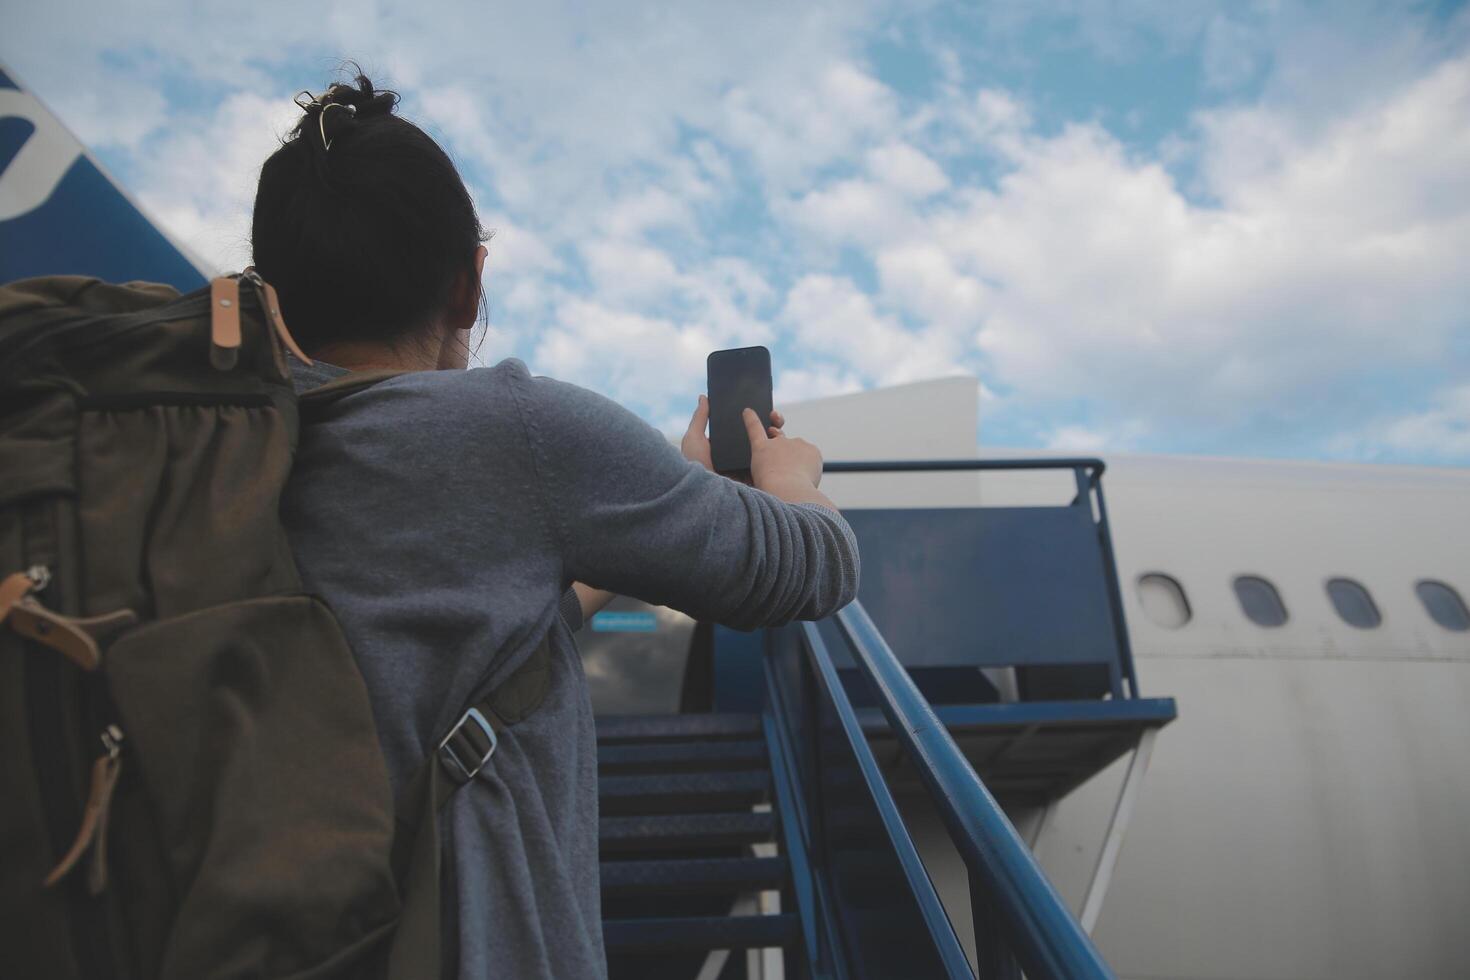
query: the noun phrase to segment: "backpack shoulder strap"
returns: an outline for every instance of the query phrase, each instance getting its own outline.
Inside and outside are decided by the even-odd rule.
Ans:
[[[405,789],[400,805],[392,857],[403,903],[402,914],[389,951],[386,980],[413,980],[440,976],[442,962],[440,890],[441,862],[438,813],[460,787],[469,783],[490,760],[498,746],[498,733],[531,715],[543,703],[550,685],[549,635],[542,639],[525,663],[471,707],[420,766]]]
[[[381,382],[408,372],[387,369],[357,372],[351,372],[303,393],[298,396],[298,402],[303,413],[318,412],[337,402],[342,398],[371,387]]]

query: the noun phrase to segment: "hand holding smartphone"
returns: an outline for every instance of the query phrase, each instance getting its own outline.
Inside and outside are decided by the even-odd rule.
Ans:
[[[707,358],[707,388],[709,403],[709,437],[712,465],[715,472],[732,476],[749,474],[751,463],[750,438],[742,414],[745,408],[754,409],[764,425],[770,425],[773,406],[771,363],[769,350],[761,345],[713,352]]]
[[[708,359],[708,395],[695,411],[681,448],[685,456],[723,475],[744,482],[789,503],[814,503],[836,511],[834,503],[818,489],[824,466],[820,449],[803,438],[788,436],[782,428],[784,421],[773,413],[770,356],[765,347],[750,347],[713,352]],[[703,435],[707,420],[709,437]]]

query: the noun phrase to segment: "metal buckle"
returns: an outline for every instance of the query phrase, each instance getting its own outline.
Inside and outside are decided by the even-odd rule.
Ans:
[[[439,755],[459,783],[466,783],[474,779],[495,753],[498,743],[496,734],[490,723],[477,708],[470,708],[439,745]],[[467,721],[473,721],[484,733],[490,746],[477,761],[466,762],[450,743],[460,734]]]

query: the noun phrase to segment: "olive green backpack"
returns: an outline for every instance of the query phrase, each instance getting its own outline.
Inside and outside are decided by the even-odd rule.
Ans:
[[[438,809],[491,758],[497,730],[536,710],[547,688],[547,649],[465,712],[394,804],[360,673],[333,613],[304,590],[277,511],[298,438],[299,416],[378,379],[349,377],[297,402],[286,358],[296,351],[270,287],[249,271],[182,297],[170,287],[57,276],[0,286],[0,974],[30,980],[192,980],[385,976],[395,980],[432,980],[440,974]]]

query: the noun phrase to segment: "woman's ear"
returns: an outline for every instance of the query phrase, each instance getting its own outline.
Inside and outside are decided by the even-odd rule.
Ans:
[[[454,301],[448,315],[448,325],[453,329],[466,331],[472,329],[479,314],[482,292],[483,271],[488,254],[487,248],[483,245],[479,245],[476,250],[473,263],[474,271],[473,278],[462,274],[459,280]]]
[[[472,281],[468,275],[462,275],[457,285],[455,300],[446,318],[447,331],[444,336],[437,364],[439,370],[449,369],[462,370],[468,366],[470,336],[479,312],[481,298],[483,270],[488,253],[485,246],[479,245],[473,261],[475,273]]]

